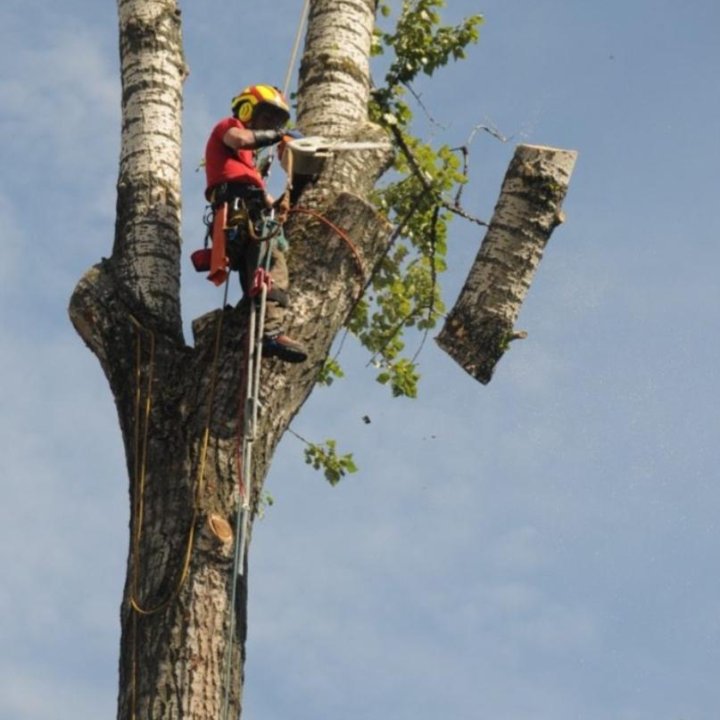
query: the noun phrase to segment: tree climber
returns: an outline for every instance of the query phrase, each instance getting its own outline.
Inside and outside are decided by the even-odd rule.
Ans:
[[[227,202],[226,235],[227,245],[226,249],[230,270],[238,270],[244,294],[248,296],[256,269],[267,261],[262,256],[270,251],[269,266],[273,287],[268,291],[263,342],[263,355],[276,357],[287,362],[303,362],[308,356],[302,345],[284,334],[284,323],[288,302],[289,279],[284,250],[285,239],[281,234],[269,241],[259,240],[256,229],[262,226],[263,217],[273,206],[273,198],[267,193],[264,179],[256,164],[256,150],[276,144],[289,134],[299,136],[283,129],[290,116],[288,104],[278,88],[268,85],[254,85],[246,88],[232,100],[232,116],[219,121],[213,129],[206,145],[205,164],[207,182],[206,197],[216,211]],[[288,207],[282,197],[275,205],[280,223],[284,221]]]

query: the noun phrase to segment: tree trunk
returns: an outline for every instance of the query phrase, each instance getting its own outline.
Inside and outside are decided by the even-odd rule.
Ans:
[[[187,72],[182,53],[180,14],[175,0],[118,0],[122,82],[122,140],[117,192],[117,218],[112,255],[86,271],[70,300],[70,317],[79,334],[101,362],[114,397],[124,441],[130,485],[130,545],[123,601],[118,712],[119,720],[227,720],[240,714],[245,654],[248,542],[240,575],[233,574],[234,536],[242,482],[249,486],[254,513],[277,443],[313,388],[330,347],[387,246],[391,228],[365,199],[390,160],[385,150],[338,152],[327,160],[320,176],[295,187],[295,206],[285,229],[292,246],[289,258],[292,316],[288,331],[308,347],[308,362],[290,366],[271,360],[262,361],[260,401],[264,409],[254,438],[251,478],[240,478],[246,315],[233,307],[211,312],[193,322],[194,346],[183,341],[180,307],[180,158],[182,83]],[[559,218],[559,208],[572,165],[559,150],[548,161],[545,150],[527,148],[510,169],[488,241],[496,249],[481,250],[479,280],[472,280],[438,340],[444,347],[466,334],[455,350],[465,358],[468,337],[491,358],[506,339],[546,240]],[[298,125],[304,132],[350,140],[385,141],[385,134],[366,119],[369,88],[368,64],[376,0],[312,0],[298,93]],[[476,332],[470,303],[485,305],[486,324]],[[473,355],[465,367],[476,374],[478,362]],[[493,367],[484,359],[487,378]]]
[[[519,145],[508,169],[490,225],[464,286],[436,342],[470,374],[485,385],[490,381],[496,365],[512,340],[523,337],[526,333],[516,333],[513,328],[547,243],[555,227],[564,220],[561,208],[576,159],[577,152],[545,147]]]
[[[70,317],[80,335],[101,362],[114,396],[125,446],[130,486],[131,523],[127,577],[121,611],[122,625],[118,719],[204,720],[223,717],[227,650],[231,653],[229,718],[240,713],[245,652],[247,575],[232,577],[234,530],[240,492],[241,390],[245,356],[246,318],[240,310],[226,309],[207,314],[193,323],[194,347],[183,341],[179,298],[181,85],[186,72],[181,46],[180,15],[175,0],[118,0],[121,56],[123,121],[115,240],[111,257],[90,269],[79,282],[70,301]],[[388,162],[386,153],[345,153],[329,161],[318,180],[306,188],[286,230],[292,246],[290,257],[292,321],[289,332],[307,344],[309,360],[292,367],[273,360],[263,360],[260,399],[264,408],[254,446],[251,485],[254,510],[277,443],[312,389],[331,344],[386,245],[390,227],[364,198]],[[338,2],[315,0],[311,8],[300,90],[301,126],[329,136],[378,136],[378,130],[367,123],[368,59],[375,1]],[[344,41],[338,50],[337,29],[343,27]],[[232,637],[228,637],[232,614],[236,613]],[[230,607],[235,588],[236,608]]]

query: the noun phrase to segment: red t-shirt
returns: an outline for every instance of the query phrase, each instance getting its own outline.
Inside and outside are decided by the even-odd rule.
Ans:
[[[207,183],[206,194],[215,186],[225,182],[241,182],[251,184],[264,189],[264,183],[255,165],[255,154],[253,150],[245,149],[234,150],[226,145],[223,141],[224,134],[231,128],[245,129],[243,123],[234,118],[230,117],[222,120],[214,127],[208,140],[205,153],[205,167]]]

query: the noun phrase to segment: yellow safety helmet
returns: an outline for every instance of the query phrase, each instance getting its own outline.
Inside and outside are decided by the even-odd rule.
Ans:
[[[257,111],[262,108],[274,109],[278,115],[278,125],[284,125],[290,117],[290,109],[281,91],[275,86],[261,84],[249,86],[242,90],[240,94],[233,98],[231,106],[233,116],[244,123],[252,123]]]

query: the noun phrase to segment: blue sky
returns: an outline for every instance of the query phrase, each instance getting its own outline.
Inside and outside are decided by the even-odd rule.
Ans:
[[[252,550],[247,718],[343,718],[543,720],[715,720],[720,712],[717,671],[720,666],[718,428],[719,217],[718,213],[720,8],[714,0],[610,0],[602,5],[581,0],[453,0],[447,20],[480,11],[487,19],[469,59],[419,87],[434,117],[447,127],[432,130],[438,142],[463,143],[476,123],[491,123],[513,140],[504,145],[483,134],[475,138],[465,201],[470,211],[489,219],[515,142],[555,145],[580,151],[565,209],[568,221],[555,232],[517,325],[530,333],[503,359],[490,386],[479,386],[430,342],[420,357],[423,383],[418,401],[391,400],[355,348],[343,351],[347,380],[312,396],[293,429],[317,441],[333,435],[362,468],[334,489],[302,462],[302,447],[290,436],[283,442],[267,485],[277,502],[257,528]],[[57,720],[110,717],[115,713],[118,619],[127,547],[127,480],[113,402],[96,361],[75,336],[66,316],[67,299],[79,275],[111,249],[119,135],[115,4],[93,0],[5,0],[0,8],[0,226],[4,255],[0,270],[0,430],[3,441],[0,564],[0,719]],[[283,82],[301,2],[286,0],[251,5],[206,0],[184,6],[186,54],[190,67],[185,108],[183,304],[187,320],[220,304],[218,292],[191,269],[187,255],[202,242],[202,176],[195,171],[208,131],[236,91],[249,82]],[[444,296],[452,304],[482,238],[476,227],[454,224]]]

